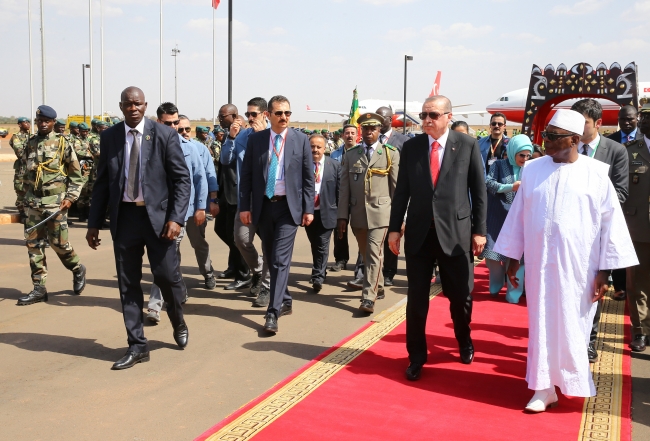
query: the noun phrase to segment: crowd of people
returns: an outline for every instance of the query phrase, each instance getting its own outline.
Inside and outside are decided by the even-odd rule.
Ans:
[[[244,119],[232,102],[219,108],[219,127],[197,126],[194,139],[189,119],[172,103],[159,104],[155,122],[144,117],[147,105],[143,91],[134,87],[123,90],[120,101],[124,122],[69,125],[70,134],[51,106],[39,106],[36,115],[37,133],[30,136],[30,119],[19,118],[20,132],[14,135],[16,204],[23,217],[34,290],[17,300],[20,306],[47,300],[45,250],[49,245],[73,275],[73,292],[82,294],[87,270],[67,239],[68,210],[76,201],[80,222],[88,221],[87,244],[94,249],[101,245],[100,229],[110,228],[129,348],[112,369],[126,369],[151,358],[142,321],[159,322],[164,304],[173,327],[173,337],[181,349],[188,345],[189,333],[182,306],[189,298],[180,269],[180,242],[187,234],[207,290],[215,289],[217,279],[233,279],[225,290],[248,290],[252,307],[266,308],[263,330],[277,334],[279,319],[294,312],[288,281],[297,230],[304,226],[313,257],[310,281],[314,293],[320,293],[330,272],[346,271],[350,257],[348,232],[350,228],[359,248],[349,288],[361,291],[359,311],[370,315],[396,274],[403,236],[408,288],[406,345],[410,362],[405,374],[408,380],[417,381],[427,360],[426,324],[430,288],[436,269],[450,308],[461,363],[472,363],[475,353],[471,332],[475,259],[484,260],[489,271],[489,293],[496,299],[505,286],[507,303],[517,303],[526,295],[530,327],[527,381],[535,394],[525,409],[537,413],[557,404],[556,385],[568,395],[591,396],[595,391],[588,364],[598,359],[595,343],[603,298],[611,275],[618,300],[628,300],[634,336],[630,346],[633,351],[645,351],[650,330],[646,296],[650,290],[650,202],[650,106],[622,108],[619,115],[620,130],[606,138],[599,135],[603,110],[595,99],[580,100],[569,110],[558,110],[543,133],[544,147],[532,144],[526,135],[507,136],[507,118],[499,112],[491,116],[489,133],[477,140],[463,121],[454,121],[450,99],[440,95],[427,98],[419,115],[424,133],[408,137],[392,128],[393,110],[384,106],[333,132],[291,128],[291,104],[285,96],[249,99]],[[205,228],[213,217],[215,232],[228,250],[228,268],[218,274],[213,268]],[[146,309],[142,287],[142,257],[146,249],[154,281]],[[333,237],[334,263],[328,267],[329,249]],[[256,234],[261,240],[261,250],[253,243]]]

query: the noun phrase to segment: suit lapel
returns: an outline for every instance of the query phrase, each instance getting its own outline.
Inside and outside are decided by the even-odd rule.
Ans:
[[[456,132],[450,130],[445,147],[442,164],[439,172],[438,182],[445,177],[445,176],[451,169],[456,158],[457,150],[457,141]]]
[[[260,161],[264,179],[264,182],[267,182],[268,173],[269,155],[269,145],[267,143],[271,141],[266,141],[266,143],[261,143],[262,149],[260,156]],[[265,129],[264,132],[269,136],[262,136],[263,140],[269,139],[270,135],[270,129]]]
[[[422,178],[427,181],[431,189],[434,190],[433,183],[431,176],[431,172],[429,159],[428,140],[428,136],[424,134],[423,139],[419,146],[420,152],[420,159],[419,159],[423,173],[427,176]]]
[[[126,141],[125,127],[125,123],[121,122],[119,126],[116,127],[117,146],[118,172],[120,187],[123,189],[125,178],[124,167],[124,156]]]
[[[284,149],[284,172],[285,180],[288,175],[290,163],[295,150],[294,145],[294,137],[291,135],[294,135],[293,130],[289,129],[287,131],[285,144]]]
[[[608,139],[607,139],[601,135],[599,143],[595,154],[594,155],[594,159],[597,159],[603,161],[607,158],[608,144]]]
[[[646,161],[650,162],[650,152],[646,143],[644,139],[643,138],[638,141],[640,144],[640,155],[646,159]],[[627,154],[630,155],[630,153]]]
[[[154,128],[156,123],[155,123],[148,119],[146,119],[141,144],[141,163],[140,167],[143,180],[144,180],[146,167],[150,156],[153,149],[153,145],[156,139],[155,132]]]
[[[385,154],[387,154],[387,150],[384,145],[383,146],[380,142],[377,147],[373,154],[374,155],[370,158],[369,167],[373,167],[378,160]]]

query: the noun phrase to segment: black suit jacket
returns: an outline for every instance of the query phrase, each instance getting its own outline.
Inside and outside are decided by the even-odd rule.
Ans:
[[[320,206],[321,222],[324,228],[329,229],[336,229],[337,221],[338,203],[340,186],[341,170],[341,164],[325,155],[325,161],[323,169],[322,180],[319,196]]]
[[[411,139],[402,133],[397,131],[394,127],[391,132],[391,136],[390,137],[387,141],[387,143],[395,147],[401,152],[404,143]]]
[[[402,148],[397,185],[392,200],[391,214],[389,232],[399,232],[408,206],[408,212],[405,231],[405,253],[414,254],[419,251],[428,233],[433,218],[438,238],[444,253],[450,256],[460,255],[471,251],[471,234],[486,235],[487,196],[482,158],[477,140],[467,135],[450,130],[447,141],[436,188],[433,188],[429,164],[429,148],[428,135],[422,134],[406,142]]]
[[[141,147],[141,185],[148,216],[156,234],[160,236],[166,222],[173,221],[184,226],[191,190],[191,179],[180,144],[177,131],[145,118],[145,123]],[[109,209],[111,233],[115,239],[120,204],[123,198],[125,180],[124,163],[126,137],[124,123],[122,122],[102,132],[100,140],[100,156],[97,175],[92,194],[92,201],[88,223],[88,228],[101,228],[107,207]],[[142,228],[135,224],[133,228]]]
[[[626,148],[621,144],[611,139],[601,136],[599,144],[593,158],[610,165],[609,172],[609,177],[617,193],[618,198],[621,204],[625,202],[629,193],[629,162]]]
[[[302,224],[302,214],[314,214],[314,182],[313,163],[310,144],[307,136],[288,128],[284,148],[284,164],[286,197],[292,217],[296,225]],[[265,193],[269,163],[270,129],[266,129],[259,132],[253,133],[249,136],[240,175],[239,189],[240,193],[240,211],[251,211],[253,224],[258,225]]]
[[[606,137],[618,143],[622,144],[621,139],[622,133],[620,129],[619,131],[612,133]],[[637,130],[635,136],[635,140],[643,139],[643,135],[639,129],[637,127]]]

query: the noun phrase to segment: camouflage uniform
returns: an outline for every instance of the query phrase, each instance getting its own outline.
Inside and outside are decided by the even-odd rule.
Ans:
[[[67,137],[53,133],[43,136],[37,134],[30,137],[24,150],[22,158],[26,164],[25,173],[22,177],[25,192],[24,204],[27,209],[27,218],[25,229],[32,227],[57,210],[64,199],[74,202],[79,196],[83,183],[83,178],[73,145]],[[35,286],[45,286],[47,273],[46,257],[44,252],[46,237],[50,245],[66,268],[74,272],[81,268],[79,257],[74,251],[68,240],[67,212],[63,212],[39,228],[25,235],[30,263],[32,281]]]
[[[212,156],[215,167],[217,167],[220,163],[221,143],[212,138],[209,135],[205,141],[202,140],[197,137],[193,138],[193,140],[203,144],[207,147],[210,152],[211,156]]]
[[[24,193],[22,178],[25,172],[25,163],[23,160],[23,153],[27,142],[29,138],[29,133],[18,132],[12,136],[9,142],[17,158],[13,165],[14,171],[14,189],[17,195],[17,199],[15,205],[21,213],[24,211],[23,200],[25,192]]]
[[[99,157],[99,137],[95,135],[90,135],[86,139],[76,138],[74,145],[74,149],[80,164],[84,183],[77,204],[80,210],[90,206],[91,197],[94,183],[96,176],[96,163]]]

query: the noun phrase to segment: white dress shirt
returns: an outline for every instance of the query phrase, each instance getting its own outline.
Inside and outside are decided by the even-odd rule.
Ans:
[[[315,196],[319,196],[320,194],[321,185],[323,181],[324,171],[325,157],[323,154],[323,156],[319,162],[319,166],[320,182],[316,182],[316,180],[314,181],[315,183]],[[315,174],[316,168],[316,164],[313,160],[313,168]],[[315,205],[315,210],[320,210],[320,203],[317,208]]]
[[[587,145],[587,155],[591,157],[593,157],[595,149],[596,149],[600,142],[600,135],[596,135],[598,136],[588,144]],[[583,154],[584,146],[585,144],[581,141],[580,140],[578,147],[578,152],[579,154]]]
[[[138,195],[135,200],[132,201],[127,195],[128,189],[128,182],[130,163],[130,154],[134,139],[133,135],[129,132],[134,128],[129,127],[125,122],[124,126],[125,130],[125,138],[126,140],[124,148],[124,169],[125,177],[123,197],[123,201],[128,202],[144,202],[142,187],[142,178],[143,170],[141,157],[142,149],[143,132],[145,125],[144,117],[142,120],[135,128],[138,132],[137,136],[140,147],[140,175],[138,191]]]
[[[384,144],[388,142],[388,140],[392,134],[392,127],[389,131],[384,134],[383,133],[380,137],[380,140],[382,140]]]
[[[285,182],[285,174],[284,165],[285,151],[284,146],[285,146],[288,129],[285,129],[282,133],[276,134],[271,128],[270,132],[269,153],[269,168],[273,154],[274,156],[274,141],[276,136],[280,135],[283,140],[281,144],[281,151],[278,160],[275,179],[276,179],[274,195],[281,196],[286,195]],[[270,175],[267,179],[271,179]]]
[[[379,141],[376,141],[375,143],[370,146],[366,146],[365,141],[362,146],[364,150],[364,154],[368,155],[367,154],[367,152],[370,151],[370,156],[371,160],[374,153],[379,145]]]
[[[447,129],[443,135],[437,140],[430,135],[428,135],[429,145],[429,157],[431,154],[432,146],[435,141],[439,142],[440,147],[438,149],[438,154],[439,162],[438,160],[439,170],[442,164],[447,141],[449,133],[449,129]]]

